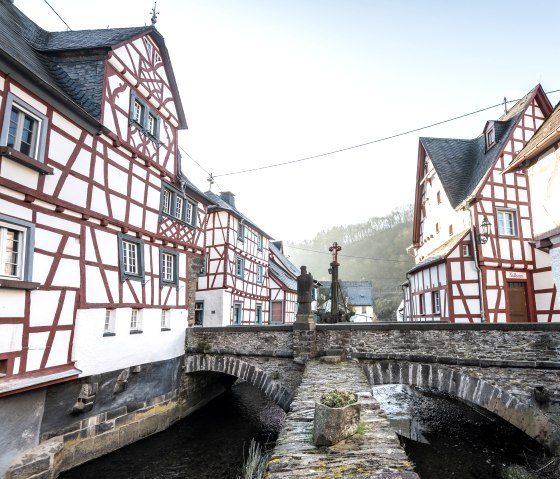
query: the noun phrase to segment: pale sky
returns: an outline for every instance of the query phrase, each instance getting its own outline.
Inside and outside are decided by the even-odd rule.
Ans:
[[[420,132],[340,153],[285,166],[243,174],[222,176],[227,173],[299,159],[365,143],[451,118],[522,96],[540,82],[546,91],[560,90],[560,64],[558,60],[557,20],[560,16],[560,1],[478,0],[463,1],[334,0],[158,0],[158,28],[169,50],[189,128],[180,134],[180,144],[207,172],[183,155],[183,171],[203,191],[208,190],[207,171],[217,177],[212,191],[233,191],[239,209],[275,239],[294,240],[310,239],[318,232],[332,226],[352,224],[389,213],[395,207],[413,203],[419,136],[471,138],[479,135],[488,119],[496,119],[504,112],[502,107]],[[73,30],[149,25],[153,2],[141,0],[48,0]],[[55,31],[67,29],[43,0],[15,0],[15,4],[44,29]],[[553,105],[560,101],[560,94],[549,95]]]

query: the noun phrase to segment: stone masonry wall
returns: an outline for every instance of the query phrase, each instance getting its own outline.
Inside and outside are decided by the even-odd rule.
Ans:
[[[513,367],[555,369],[560,369],[560,324],[551,323],[511,324],[451,324],[393,323],[375,325],[345,324],[317,326],[317,347],[319,355],[325,355],[332,351],[344,351],[347,355],[358,359],[395,360],[488,367]]]
[[[280,326],[239,326],[199,328],[188,328],[186,336],[186,353],[228,354],[236,355],[262,356],[288,358],[293,357],[293,337],[291,324]]]
[[[229,384],[221,382],[222,375],[210,373],[183,376],[179,384],[167,393],[141,400],[133,400],[133,395],[128,395],[129,400],[118,407],[106,408],[102,412],[91,415],[78,415],[73,417],[73,421],[66,421],[63,428],[57,430],[51,429],[41,435],[41,442],[14,460],[4,477],[8,479],[51,479],[57,477],[59,473],[118,449],[148,436],[164,430],[177,421],[188,415],[225,391]],[[48,415],[62,418],[68,416],[68,409],[62,406],[57,410],[52,406]],[[83,382],[87,378],[75,381]],[[120,395],[127,396],[125,391]]]

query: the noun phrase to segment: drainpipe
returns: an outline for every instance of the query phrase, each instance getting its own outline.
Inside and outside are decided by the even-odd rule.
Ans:
[[[410,311],[410,321],[413,321],[414,314],[414,303],[412,293],[410,277],[410,273],[406,272],[406,276],[408,283],[409,303]],[[404,314],[403,321],[404,323],[406,316],[406,295],[403,288],[404,307],[405,306],[404,310]]]
[[[482,276],[482,272],[479,266],[478,246],[477,241],[477,237],[475,228],[474,224],[473,211],[469,208],[470,217],[471,221],[471,236],[473,247],[473,251],[475,262],[475,266],[478,272],[479,294],[479,302],[481,318],[481,323],[485,323],[484,308],[483,293]]]

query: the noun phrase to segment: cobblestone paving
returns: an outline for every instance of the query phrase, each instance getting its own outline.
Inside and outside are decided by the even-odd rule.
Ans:
[[[314,360],[307,363],[302,382],[291,405],[284,427],[280,434],[269,465],[266,477],[270,479],[308,478],[325,479],[337,478],[406,479],[419,479],[399,443],[396,435],[372,395],[370,386],[359,364],[353,361],[334,364]],[[311,442],[313,426],[314,405],[322,393],[336,388],[350,390],[357,393],[361,404],[361,425],[357,434],[333,446],[327,447],[316,447]]]

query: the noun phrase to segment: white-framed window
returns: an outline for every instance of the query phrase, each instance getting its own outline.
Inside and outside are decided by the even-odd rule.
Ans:
[[[160,283],[161,287],[166,286],[178,286],[178,253],[175,251],[166,249],[162,247],[160,250]]]
[[[131,311],[130,322],[130,333],[137,333],[142,332],[142,310],[133,308]]]
[[[495,140],[495,130],[494,125],[487,130],[486,137],[486,145],[487,149],[494,145],[496,141]]]
[[[464,244],[462,247],[462,252],[464,257],[470,257],[470,245],[468,244]]]
[[[167,309],[162,309],[161,318],[161,330],[166,330],[164,331],[170,330],[170,320],[171,310]]]
[[[255,323],[258,324],[262,324],[263,316],[263,308],[262,304],[256,304],[255,317]]]
[[[116,310],[107,308],[105,310],[104,325],[103,336],[115,336],[115,324]]]
[[[7,146],[37,161],[44,162],[44,158],[48,123],[47,117],[41,113],[24,101],[18,98],[12,93],[8,92],[0,137],[0,146]]]
[[[238,241],[244,241],[245,237],[245,225],[239,221],[237,231],[237,237]]]
[[[257,237],[257,246],[258,250],[262,250],[263,248],[263,236],[262,234],[258,234]]]
[[[144,281],[144,266],[143,255],[144,243],[143,241],[128,235],[118,234],[119,252],[120,272],[121,282],[122,282],[128,279]]]
[[[185,210],[185,222],[192,225],[193,224],[194,206],[191,202],[187,202]]]
[[[496,213],[498,222],[498,234],[501,236],[517,236],[517,220],[516,211],[509,209],[498,209]]]
[[[262,284],[263,282],[263,266],[261,265],[257,265],[257,282],[258,284]]]
[[[176,203],[175,207],[174,216],[178,219],[183,219],[183,211],[184,199],[176,194]]]
[[[426,310],[425,307],[425,296],[422,292],[420,295],[419,293],[419,314],[421,315],[425,315]]]
[[[440,295],[439,291],[433,291],[432,294],[432,301],[433,311],[435,315],[439,315],[440,313]]]
[[[243,278],[244,276],[244,260],[245,259],[240,256],[236,256],[235,261],[235,275],[239,278]]]
[[[0,278],[19,281],[31,281],[34,244],[34,234],[35,226],[31,223],[4,215],[0,215]]]
[[[243,304],[244,303],[234,303],[233,310],[233,324],[238,325],[242,324]]]
[[[136,92],[132,91],[131,94],[129,120],[130,118],[130,123],[136,125],[142,133],[151,137],[157,143],[158,141],[160,125],[160,118],[152,111],[150,109],[146,102],[139,98]]]
[[[134,100],[133,113],[133,119],[138,125],[142,126],[144,122],[143,120],[144,116],[145,106],[137,99]]]
[[[162,279],[165,281],[170,282],[174,280],[174,264],[175,256],[171,254],[163,252],[162,257]]]
[[[163,190],[162,197],[162,212],[168,215],[171,215],[172,207],[172,192],[169,190],[164,188]]]

